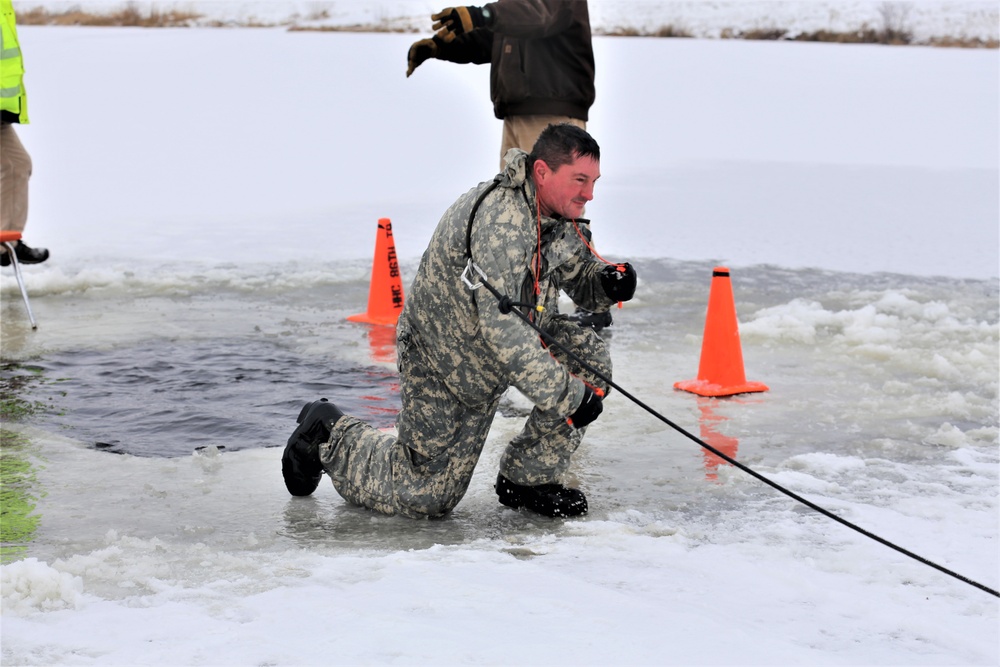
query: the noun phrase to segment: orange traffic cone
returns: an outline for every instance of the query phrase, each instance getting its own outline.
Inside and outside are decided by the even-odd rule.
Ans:
[[[402,281],[392,235],[391,221],[386,217],[378,220],[378,232],[372,270],[367,312],[349,316],[347,320],[372,324],[395,325],[404,306],[404,297]]]
[[[674,387],[703,396],[716,397],[747,393],[768,391],[768,386],[757,382],[746,382],[734,300],[728,267],[716,267],[713,272],[698,375],[698,379],[674,383]]]

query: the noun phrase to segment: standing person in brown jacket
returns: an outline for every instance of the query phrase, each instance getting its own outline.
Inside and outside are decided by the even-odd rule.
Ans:
[[[499,0],[482,6],[449,7],[433,15],[435,36],[415,42],[409,50],[407,77],[425,61],[432,58],[456,63],[491,64],[491,94],[495,116],[504,121],[500,159],[502,168],[507,151],[514,146],[530,153],[539,134],[549,124],[568,122],[586,130],[589,110],[595,99],[595,67],[587,0]]]
[[[550,124],[569,123],[586,130],[589,111],[595,100],[595,67],[587,0],[499,0],[482,6],[449,7],[433,15],[435,36],[415,42],[409,49],[407,77],[422,63],[431,58],[458,63],[491,64],[491,95],[495,116],[503,121],[500,161],[502,170],[508,150],[517,148],[530,153],[538,136]],[[574,318],[582,325],[599,330],[612,324],[611,312],[594,313],[578,308]],[[589,234],[587,221],[581,220],[583,230]]]

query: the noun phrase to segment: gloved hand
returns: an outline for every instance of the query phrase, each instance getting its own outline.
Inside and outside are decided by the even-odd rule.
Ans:
[[[435,22],[431,28],[437,31],[436,36],[446,42],[450,42],[457,36],[486,25],[488,13],[485,17],[482,8],[475,6],[447,7],[430,17]]]
[[[436,57],[441,41],[436,35],[428,39],[422,39],[411,45],[408,54],[408,67],[406,75],[408,78],[417,67],[427,60]]]
[[[617,302],[628,301],[633,297],[637,283],[637,275],[631,264],[627,263],[608,265],[601,270],[600,277],[603,288],[608,297]]]
[[[602,398],[603,392],[596,391],[589,386],[585,386],[585,391],[583,399],[580,405],[577,409],[567,420],[572,427],[579,429],[593,422],[601,413],[603,409],[603,405]]]

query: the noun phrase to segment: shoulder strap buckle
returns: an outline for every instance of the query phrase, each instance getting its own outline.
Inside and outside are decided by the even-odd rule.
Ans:
[[[486,280],[487,276],[470,258],[465,269],[461,275],[462,280],[470,290],[478,290],[483,284],[481,281],[473,283],[473,272],[475,273],[484,280]]]

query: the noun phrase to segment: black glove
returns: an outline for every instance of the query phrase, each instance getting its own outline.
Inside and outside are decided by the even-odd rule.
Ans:
[[[572,415],[568,418],[568,423],[575,428],[579,429],[593,422],[601,413],[603,409],[603,404],[601,396],[590,387],[585,385],[585,391],[583,399],[580,405]]]
[[[637,283],[637,275],[631,264],[627,263],[608,265],[601,270],[600,277],[603,288],[608,297],[617,302],[628,301],[633,297]]]
[[[408,78],[417,67],[427,60],[436,57],[441,40],[436,35],[431,38],[418,40],[410,48],[408,54],[408,67],[406,75]]]
[[[448,7],[430,17],[434,22],[432,29],[437,31],[437,36],[446,42],[450,42],[457,36],[485,26],[487,21],[482,8],[475,6],[462,6],[458,7]]]

